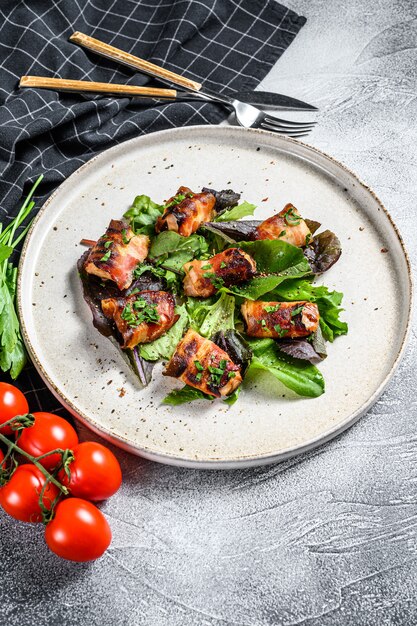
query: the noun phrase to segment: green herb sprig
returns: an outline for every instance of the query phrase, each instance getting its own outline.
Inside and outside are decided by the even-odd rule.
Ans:
[[[13,251],[26,235],[30,227],[31,222],[16,236],[17,229],[25,222],[35,205],[32,199],[36,189],[43,178],[41,174],[33,185],[27,197],[15,218],[5,227],[0,223],[0,367],[3,372],[10,372],[11,378],[16,379],[25,365],[27,358],[22,339],[15,301],[18,269],[9,259]]]

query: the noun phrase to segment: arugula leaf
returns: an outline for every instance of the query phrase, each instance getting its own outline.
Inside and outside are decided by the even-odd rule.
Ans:
[[[320,325],[324,338],[332,343],[336,337],[348,333],[348,324],[339,319],[340,314],[344,309],[340,306],[344,295],[341,292],[331,291],[324,285],[315,285],[304,279],[294,279],[286,281],[276,288],[271,296],[290,301],[305,300],[315,302],[319,308],[320,316]]]
[[[234,329],[235,298],[223,291],[216,300],[212,299],[206,299],[195,302],[195,298],[188,298],[187,307],[191,321],[191,326],[200,333],[203,337],[210,337],[216,332],[223,330]]]
[[[170,359],[174,352],[185,330],[189,323],[189,317],[185,305],[175,307],[175,311],[180,317],[175,323],[165,334],[151,342],[140,346],[140,356],[147,360],[153,361],[161,358],[166,359]]]
[[[285,271],[287,275],[296,274],[307,274],[311,273],[311,269],[307,260],[304,256],[302,249],[296,247],[282,240],[259,240],[251,242],[242,242],[237,245],[244,250],[255,259],[257,266],[257,271],[261,273],[272,274],[281,274]]]
[[[201,400],[201,399],[213,401],[214,397],[208,395],[199,390],[189,386],[185,385],[184,387],[178,390],[173,390],[163,399],[162,403],[170,405],[175,406],[190,402],[196,400]]]
[[[234,207],[223,212],[214,219],[215,222],[234,221],[246,216],[252,216],[257,208],[256,205],[243,201],[241,204]]]
[[[135,234],[145,234],[150,235],[154,234],[154,228],[156,221],[164,211],[164,206],[153,202],[149,196],[145,195],[140,195],[135,197],[132,206],[125,212],[124,217],[129,220],[130,225]]]
[[[260,370],[268,372],[271,374],[287,387],[299,395],[307,397],[317,397],[324,393],[325,384],[321,372],[313,365],[308,362],[295,359],[283,353],[278,352],[274,339],[249,339],[248,342],[253,351],[254,355],[251,364],[249,368],[249,372]]]
[[[24,222],[34,207],[34,202],[30,200],[43,177],[41,175],[33,185],[26,199],[15,218],[4,229],[0,223],[0,369],[5,372],[10,371],[11,378],[16,379],[25,365],[27,359],[20,330],[19,322],[15,307],[15,301],[17,277],[17,268],[8,260],[13,250],[26,234],[30,224],[25,227],[19,235],[15,237],[16,231]]]

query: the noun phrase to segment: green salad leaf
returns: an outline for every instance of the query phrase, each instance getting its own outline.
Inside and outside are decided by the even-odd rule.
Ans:
[[[284,241],[278,240],[260,240],[251,242],[241,242],[237,245],[255,259],[258,272],[268,274],[284,274],[289,275],[310,274],[311,270],[307,260],[304,256],[302,249],[296,247]]]
[[[175,406],[201,399],[213,401],[214,397],[204,393],[198,389],[185,385],[183,388],[174,390],[169,393],[163,400],[161,403],[170,405]]]
[[[253,351],[253,357],[249,368],[249,372],[260,370],[268,372],[272,375],[287,387],[299,395],[307,397],[317,397],[324,393],[325,385],[323,377],[318,368],[308,362],[295,359],[283,353],[278,351],[275,341],[272,339],[248,339],[248,342]]]
[[[196,302],[196,298],[188,298],[187,307],[190,316],[191,326],[203,336],[209,338],[216,332],[223,330],[233,329],[235,325],[234,319],[235,311],[235,299],[232,295],[222,292],[218,298],[200,300]]]
[[[189,317],[185,305],[180,305],[175,308],[175,312],[180,316],[176,323],[164,334],[160,337],[149,343],[141,344],[139,352],[141,357],[147,360],[154,361],[160,359],[169,359],[171,358],[189,323]]]
[[[348,333],[348,324],[340,319],[340,313],[344,310],[341,306],[343,295],[341,292],[331,291],[325,285],[315,285],[304,279],[294,279],[286,281],[277,287],[271,295],[273,298],[290,301],[305,300],[317,303],[320,314],[320,325],[324,338],[332,343],[336,337]]]
[[[154,227],[157,219],[160,217],[164,210],[164,206],[153,202],[149,196],[145,195],[138,195],[135,198],[131,207],[125,212],[124,217],[129,220],[132,230],[137,234],[145,234],[150,235],[154,234]]]
[[[252,216],[257,208],[256,205],[243,201],[242,203],[225,211],[216,217],[213,221],[218,222],[228,221],[232,221],[240,219],[246,216]]]
[[[204,237],[200,235],[194,234],[188,237],[184,237],[173,231],[163,231],[153,239],[149,254],[149,257],[161,264],[166,268],[169,268],[175,271],[180,271],[185,263],[196,258],[201,258],[208,253],[208,244]]]

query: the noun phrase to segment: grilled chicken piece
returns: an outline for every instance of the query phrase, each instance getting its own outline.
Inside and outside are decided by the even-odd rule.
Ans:
[[[203,337],[190,328],[178,345],[174,354],[165,369],[164,375],[178,378],[186,384],[198,389],[205,393],[215,397],[229,396],[242,382],[240,367],[233,362],[227,353],[210,340]]]
[[[246,333],[250,336],[262,338],[293,338],[304,337],[309,335],[317,330],[320,316],[317,305],[313,303],[305,301],[289,302],[266,302],[245,300],[241,308],[242,314],[246,323]]]
[[[111,220],[106,232],[91,249],[87,258],[84,269],[87,273],[95,275],[105,280],[111,280],[115,282],[120,290],[126,289],[131,285],[133,278],[133,269],[147,257],[149,246],[149,238],[145,235],[135,235],[126,222],[122,220]]]
[[[169,199],[166,204],[164,212],[162,216],[158,218],[155,227],[156,232],[158,233],[164,230],[171,230],[176,232],[183,236],[189,236],[197,231],[201,224],[211,220],[215,213],[214,209],[216,201],[215,196],[208,190],[201,193],[194,193],[187,187],[180,187],[176,195]]]
[[[146,290],[127,297],[108,298],[101,301],[101,305],[103,312],[107,318],[113,320],[123,340],[122,348],[134,348],[137,344],[151,342],[169,330],[179,317],[175,312],[175,302],[173,294],[163,291],[154,291]]]
[[[305,247],[313,237],[306,223],[301,217],[297,209],[291,204],[287,204],[281,212],[263,221],[260,225],[256,227],[254,239],[260,240],[267,239],[279,239],[298,247]]]
[[[216,293],[217,289],[223,286],[228,286],[241,283],[246,281],[253,277],[256,271],[256,263],[252,257],[238,248],[230,248],[206,260],[201,261],[197,260],[187,263],[182,267],[186,273],[183,283],[185,294],[189,296],[208,297]]]

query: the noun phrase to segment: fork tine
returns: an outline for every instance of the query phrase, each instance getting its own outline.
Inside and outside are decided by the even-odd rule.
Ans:
[[[308,135],[311,129],[295,129],[289,130],[281,129],[277,126],[273,126],[262,122],[261,127],[270,131],[286,135],[296,138],[306,136]]]
[[[278,130],[287,131],[301,131],[303,130],[310,131],[315,127],[312,125],[295,126],[297,127],[280,124],[275,124],[263,119],[260,124],[267,124],[268,126]]]
[[[272,125],[277,124],[281,124],[296,127],[303,127],[312,126],[316,125],[317,121],[301,122],[278,118],[274,116],[265,115],[264,121]]]

